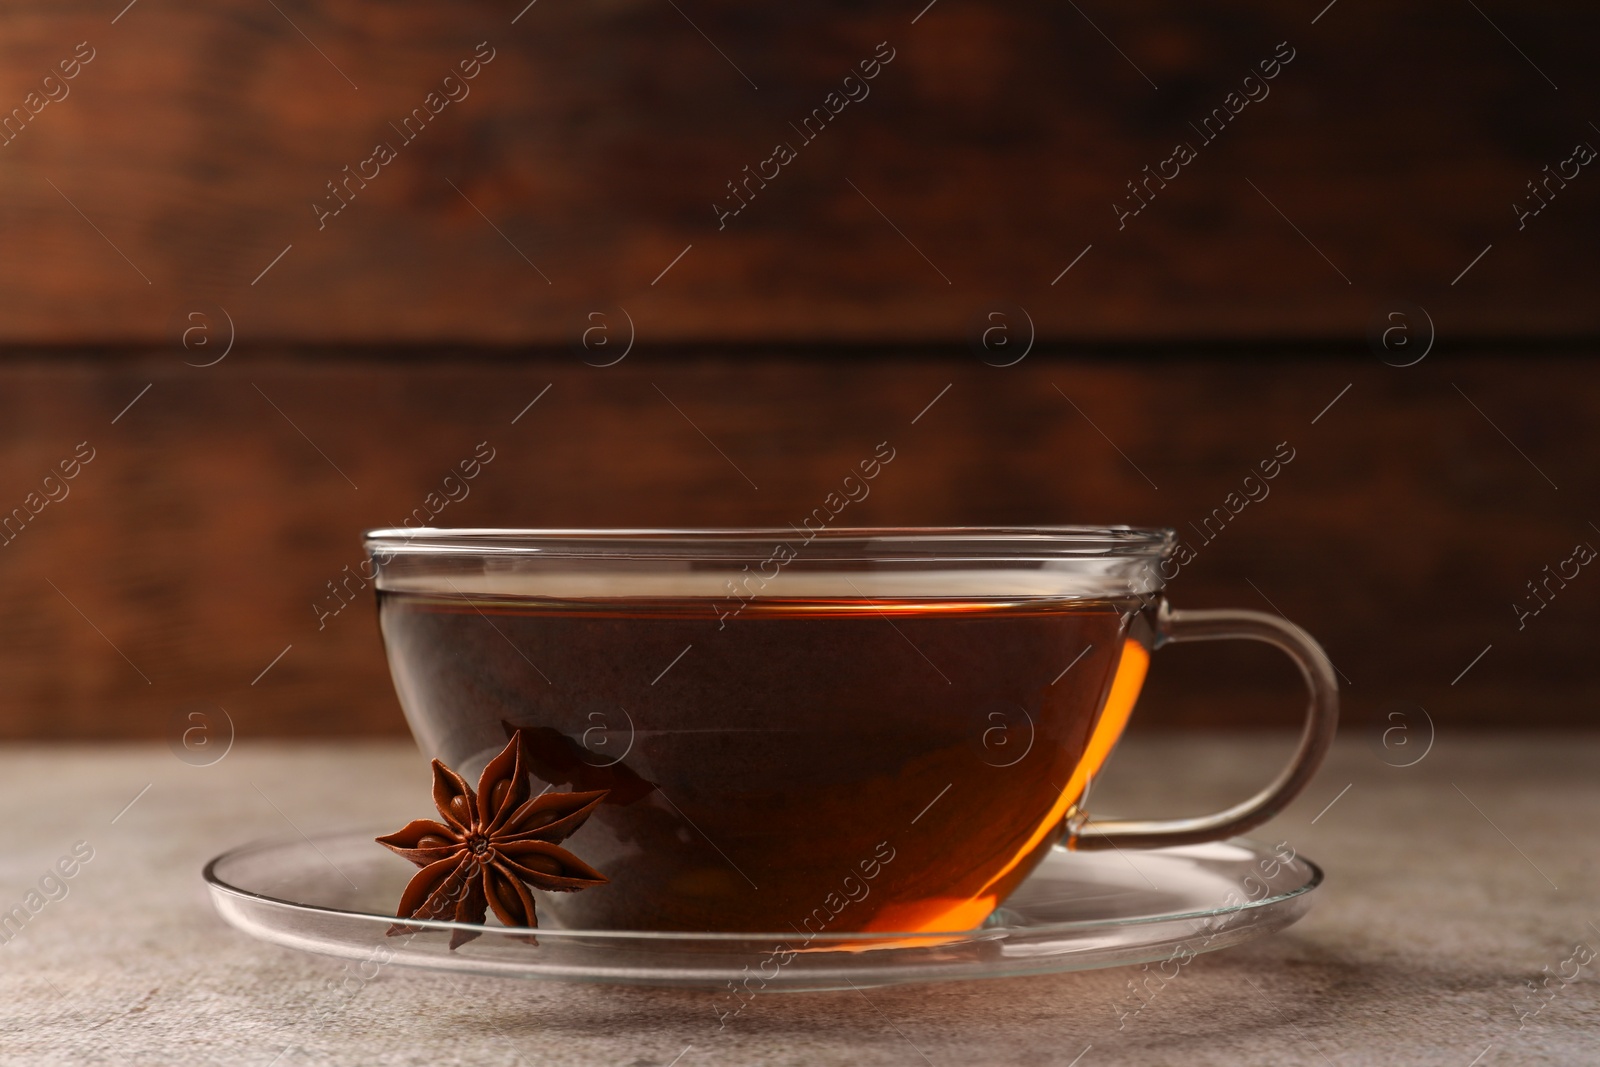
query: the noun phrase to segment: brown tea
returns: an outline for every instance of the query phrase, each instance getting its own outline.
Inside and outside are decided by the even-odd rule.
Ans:
[[[736,616],[720,615],[706,598],[564,600],[503,595],[442,596],[382,591],[379,616],[398,690],[419,741],[469,778],[521,727],[536,788],[610,790],[606,800],[570,844],[611,880],[604,887],[541,899],[541,911],[570,928],[816,932],[962,930],[980,923],[1059,837],[1063,818],[1119,733],[1144,675],[1145,650],[1127,637],[1130,602],[1057,598],[971,599],[764,598],[747,602]]]

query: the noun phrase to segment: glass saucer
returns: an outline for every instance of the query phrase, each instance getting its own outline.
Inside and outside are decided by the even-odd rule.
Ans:
[[[736,987],[750,994],[768,989],[813,990],[1048,973],[1188,958],[1280,930],[1302,917],[1323,877],[1321,869],[1285,846],[1269,847],[1246,839],[1148,851],[1071,852],[1058,846],[985,924],[975,930],[905,934],[695,933],[540,928],[536,937],[497,925],[470,926],[483,935],[452,952],[449,935],[465,924],[410,920],[405,931],[392,936],[393,909],[415,868],[373,843],[386,828],[253,843],[214,858],[203,871],[216,909],[228,923],[259,939],[296,949],[359,961],[369,968],[391,964],[532,979],[673,986]]]

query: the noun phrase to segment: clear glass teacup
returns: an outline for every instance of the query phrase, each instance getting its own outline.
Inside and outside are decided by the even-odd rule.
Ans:
[[[1313,639],[1290,622],[1254,611],[1176,611],[1162,594],[1177,542],[1170,529],[1065,526],[1001,528],[658,530],[381,529],[368,533],[387,655],[403,709],[422,750],[472,779],[518,730],[534,790],[607,791],[604,801],[569,843],[609,884],[540,901],[562,926],[602,929],[837,932],[962,930],[979,925],[1054,845],[1081,849],[1166,847],[1229,838],[1267,821],[1305,786],[1336,731],[1337,697],[1332,667]],[[1210,816],[1141,821],[1094,819],[1080,805],[1127,723],[1153,651],[1168,643],[1229,638],[1263,641],[1283,650],[1299,667],[1311,695],[1299,746],[1288,766],[1257,796]]]

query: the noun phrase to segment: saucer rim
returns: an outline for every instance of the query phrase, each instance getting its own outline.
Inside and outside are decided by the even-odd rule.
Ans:
[[[1294,859],[1309,868],[1305,881],[1291,889],[1255,900],[1206,909],[1122,918],[1089,918],[1028,925],[993,925],[959,930],[898,932],[890,931],[822,933],[803,937],[810,948],[856,946],[867,942],[959,939],[969,943],[1001,939],[1025,934],[1031,937],[1082,930],[1135,927],[1250,913],[1263,908],[1275,908],[1317,890],[1327,878],[1323,867],[1309,858],[1296,852]],[[526,931],[554,940],[601,940],[663,942],[785,942],[795,940],[795,932],[753,931],[749,932],[518,927],[425,919],[403,919],[405,926],[438,931],[466,931],[500,937]],[[371,827],[364,826],[308,834],[282,834],[254,839],[218,854],[205,864],[200,874],[212,894],[257,901],[307,914],[334,914],[389,923],[399,921],[399,916],[305,903],[241,888],[218,876],[216,867],[242,855],[304,842],[316,847],[316,841],[370,835]],[[1216,843],[1237,845],[1259,852],[1264,846],[1250,838],[1238,836]],[[1170,853],[1195,845],[1175,848],[1140,850],[1152,854]]]

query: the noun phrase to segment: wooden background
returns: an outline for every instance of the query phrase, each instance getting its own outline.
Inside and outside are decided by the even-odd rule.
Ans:
[[[360,552],[360,529],[397,520],[485,439],[498,457],[438,522],[451,525],[784,524],[807,512],[880,439],[902,450],[853,523],[1137,522],[1181,526],[1200,519],[1285,439],[1298,457],[1174,585],[1182,604],[1277,607],[1321,637],[1346,678],[1350,722],[1371,732],[1422,706],[1440,727],[1589,725],[1597,691],[1588,663],[1597,601],[1586,572],[1520,631],[1511,602],[1596,530],[1596,270],[1600,180],[1583,168],[1518,228],[1528,183],[1599,139],[1592,56],[1600,15],[1589,5],[1307,3],[831,3],[790,6],[651,0],[570,3],[24,2],[0,11],[0,115],[26,114],[0,158],[0,514],[18,505],[84,440],[97,457],[0,552],[0,737],[177,737],[190,711],[225,712],[243,736],[401,732],[367,600],[318,625],[314,605]],[[1159,662],[1144,721],[1157,725],[1268,725],[1294,718],[1293,677],[1267,654],[1184,648]],[[885,40],[895,59],[722,230],[711,204]],[[1296,57],[1144,210],[1120,228],[1112,205],[1252,71],[1282,41]],[[390,130],[482,42],[495,57],[411,144]],[[381,139],[398,155],[321,230],[311,206]],[[63,98],[29,114],[29,93],[85,40],[94,51]]]
[[[1600,324],[1590,290],[1600,206],[1586,168],[1520,231],[1511,205],[1584,139],[1598,146],[1594,55],[1600,12],[1588,4],[1334,3],[1273,2],[1074,4],[940,0],[912,24],[926,0],[792,5],[622,0],[590,5],[551,0],[486,3],[142,0],[120,14],[126,0],[18,0],[0,18],[0,104],[10,109],[84,39],[97,56],[0,154],[0,336],[36,342],[162,340],[187,302],[207,298],[227,308],[247,340],[568,342],[594,308],[620,303],[653,340],[936,340],[960,336],[993,299],[1027,306],[1045,336],[1077,339],[1358,336],[1383,302],[1405,298],[1426,306],[1446,333],[1507,336],[1589,334]],[[343,212],[319,231],[311,204],[380,140],[484,40],[496,58]],[[897,58],[721,232],[711,207],[747,164],[753,167],[885,40]],[[1282,41],[1296,57],[1146,210],[1119,230],[1113,206],[1144,167],[1163,160]],[[1488,245],[1494,247],[1457,285],[1450,283]]]
[[[1582,359],[1551,356],[1522,362],[1439,353],[1409,369],[1370,360],[1075,360],[1036,353],[1011,368],[991,368],[975,358],[839,360],[656,357],[640,351],[610,369],[563,359],[405,363],[239,354],[208,370],[184,367],[175,352],[104,361],[18,360],[0,371],[8,507],[84,439],[97,450],[62,502],[49,504],[0,554],[7,604],[0,622],[1,729],[14,736],[160,736],[176,709],[223,707],[249,735],[401,730],[367,593],[319,627],[317,604],[336,607],[325,584],[361,560],[360,530],[398,521],[486,440],[496,457],[437,521],[450,525],[783,525],[804,517],[881,440],[898,456],[845,518],[860,524],[1095,522],[1166,523],[1185,529],[1200,555],[1171,585],[1180,605],[1277,608],[1317,634],[1344,675],[1351,723],[1380,721],[1397,702],[1423,706],[1440,725],[1583,725],[1593,712],[1592,636],[1600,619],[1600,579],[1583,572],[1520,632],[1512,603],[1583,540],[1596,543],[1599,378]],[[1171,724],[1289,724],[1300,707],[1290,670],[1271,657],[1213,646],[1180,648],[1158,657],[1150,721]],[[1296,458],[1210,545],[1190,530],[1286,440]]]

